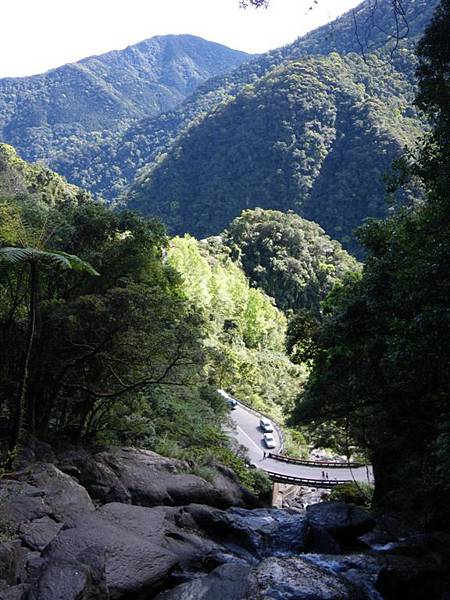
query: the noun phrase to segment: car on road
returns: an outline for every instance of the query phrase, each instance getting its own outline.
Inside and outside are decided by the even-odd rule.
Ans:
[[[272,433],[265,433],[264,436],[264,441],[267,448],[272,449],[276,448],[276,443],[274,437]]]
[[[271,422],[268,418],[264,417],[263,416],[260,420],[260,427],[262,431],[266,433],[270,433],[274,431],[273,426]]]
[[[236,399],[232,397],[226,392],[222,389],[218,389],[217,391],[226,401],[231,410],[234,410],[238,404]]]

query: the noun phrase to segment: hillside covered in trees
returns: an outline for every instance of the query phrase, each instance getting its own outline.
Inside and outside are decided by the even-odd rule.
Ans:
[[[68,180],[112,201],[121,196],[142,168],[146,173],[171,146],[181,134],[223,103],[233,99],[246,85],[253,84],[272,69],[286,62],[300,59],[305,56],[326,55],[331,52],[337,52],[342,56],[351,52],[362,53],[355,34],[355,26],[352,14],[348,13],[329,24],[314,31],[286,46],[266,53],[257,58],[243,64],[233,71],[209,79],[175,109],[157,116],[146,116],[131,124],[124,132],[121,128],[73,135],[69,138],[61,135],[56,142],[56,151],[41,155],[53,169],[66,176]],[[431,16],[438,0],[408,0],[403,3],[409,26],[408,36],[391,59],[392,40],[388,37],[396,34],[390,0],[381,0],[377,3],[376,20],[368,31],[361,29],[369,37],[370,47],[367,51],[378,51],[385,62],[391,62],[392,68],[400,73],[399,77],[413,83],[415,63],[414,46]],[[372,0],[364,0],[357,9],[358,24],[370,23]],[[410,87],[408,101],[412,101],[413,91]]]
[[[383,176],[405,145],[412,142],[419,131],[418,123],[409,107],[411,86],[399,72],[387,69],[383,62],[373,56],[367,63],[355,54],[342,57],[335,53],[327,57],[311,57],[278,67],[190,129],[159,162],[129,193],[127,205],[143,213],[159,216],[173,232],[188,231],[199,237],[217,233],[245,207],[275,208],[283,211],[292,210],[319,223],[329,235],[355,251],[352,231],[368,216],[381,217],[386,211]]]
[[[449,409],[450,321],[449,316],[450,276],[450,162],[450,1],[443,0],[419,47],[419,90],[415,103],[427,115],[433,130],[410,153],[408,163],[403,166],[403,178],[418,180],[425,189],[425,200],[419,207],[409,205],[387,220],[369,222],[360,233],[360,239],[369,252],[361,277],[337,290],[328,305],[328,314],[308,339],[309,357],[314,365],[305,394],[299,397],[293,419],[297,422],[315,421],[321,423],[334,419],[342,424],[363,445],[370,450],[376,479],[375,502],[379,510],[394,510],[423,527],[448,529],[450,498],[450,416]]]
[[[286,350],[288,320],[269,295],[275,290],[283,253],[286,261],[286,285],[307,290],[291,307],[314,305],[316,310],[329,287],[358,265],[316,226],[293,215],[260,211],[242,215],[223,235],[200,242],[191,237],[168,239],[161,224],[126,211],[118,213],[94,201],[90,194],[70,184],[49,169],[24,162],[10,146],[0,144],[0,342],[3,349],[0,374],[0,408],[3,450],[13,449],[19,440],[31,435],[55,444],[125,443],[153,449],[167,455],[188,457],[207,462],[215,457],[239,471],[243,465],[236,460],[220,427],[226,421],[226,405],[216,391],[220,386],[282,422],[306,378],[305,366],[292,363]],[[278,267],[259,282],[254,275],[258,269],[242,227],[246,220],[255,231],[265,229],[259,272],[272,261]],[[302,435],[287,431],[287,452],[304,452]],[[279,232],[289,232],[283,243]],[[252,251],[257,254],[257,240]]]
[[[112,130],[116,136],[138,118],[152,117],[175,107],[201,83],[211,77],[231,70],[250,57],[245,53],[190,35],[168,35],[154,37],[123,49],[88,58],[53,69],[43,74],[26,77],[0,79],[0,139],[15,146],[23,157],[33,161],[40,159],[53,166],[58,157],[67,156],[70,147],[82,151],[85,144],[96,144]],[[72,176],[73,183],[79,183],[79,179]]]
[[[315,314],[321,314],[321,304],[337,283],[344,280],[349,273],[357,272],[360,266],[354,258],[344,251],[339,243],[330,239],[317,224],[306,220],[293,213],[286,214],[278,211],[257,209],[246,210],[229,225],[224,237],[224,244],[231,250],[231,254],[242,266],[245,273],[254,286],[262,289],[270,296],[274,298],[277,306],[288,314],[305,308]]]

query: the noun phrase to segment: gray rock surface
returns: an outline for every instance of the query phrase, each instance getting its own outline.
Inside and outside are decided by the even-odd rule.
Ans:
[[[79,473],[77,477],[80,483],[85,486],[92,498],[101,503],[111,502],[115,501],[145,506],[177,506],[193,503],[202,503],[223,508],[231,506],[256,506],[256,499],[238,483],[237,479],[228,469],[219,467],[214,485],[195,475],[189,473],[189,466],[186,462],[163,457],[151,451],[128,448],[110,448],[91,455],[84,451],[68,452],[60,457],[60,462],[65,471],[70,472],[71,467],[75,467]]]
[[[3,589],[0,588],[0,600],[29,600],[29,593],[30,589],[29,585],[25,584],[20,584],[13,586],[9,586]]]
[[[376,523],[367,511],[357,506],[334,501],[332,502],[325,502],[308,506],[306,510],[309,522],[315,526],[324,529],[339,541],[351,541],[373,529]]]
[[[357,507],[333,502],[310,506],[307,510],[228,507],[233,498],[244,504],[248,500],[236,480],[225,468],[219,470],[214,485],[185,472],[189,464],[158,456],[151,452],[127,449],[107,450],[90,455],[86,451],[67,453],[58,459],[64,472],[53,464],[37,463],[0,482],[1,533],[11,540],[0,543],[0,600],[145,600],[156,597],[160,600],[350,600],[417,600],[443,598],[450,588],[450,537],[440,533],[413,535],[400,539],[386,529],[386,519],[373,530],[374,521],[367,512]],[[210,505],[196,503],[201,497]],[[360,552],[363,542],[370,550]]]
[[[0,543],[0,581],[3,581],[7,585],[13,586],[21,582],[24,577],[27,552],[25,548],[21,544],[19,540],[13,540]]]
[[[107,592],[98,575],[88,566],[80,562],[60,560],[52,560],[46,564],[31,591],[30,600],[102,600],[107,598]]]
[[[220,566],[215,569],[208,575],[180,585],[169,591],[164,592],[158,595],[155,600],[245,600],[251,598],[251,573],[248,565],[236,564],[226,564]]]
[[[73,527],[62,530],[44,552],[45,558],[52,562],[56,561],[81,562],[80,553],[87,553],[95,545],[99,554],[105,556],[105,578],[112,599],[150,589],[157,585],[162,585],[173,567],[178,563],[177,557],[162,545],[161,514],[160,509],[148,510],[149,529],[155,525],[155,536],[147,536],[145,531],[142,535],[133,531],[126,523],[123,527],[114,519],[109,519],[108,515],[96,513],[83,516],[73,523]],[[127,506],[128,510],[139,508]]]
[[[261,509],[249,510],[236,508],[223,511],[200,505],[190,505],[178,514],[176,523],[183,527],[199,529],[209,536],[232,549],[240,546],[256,557],[260,557],[279,552],[300,552],[305,548],[308,532],[308,524],[305,514],[295,511],[276,509]]]
[[[362,600],[366,598],[356,590],[353,586],[340,576],[312,564],[299,557],[271,557],[262,561],[254,571],[256,582],[256,594],[252,597],[262,600]]]
[[[36,496],[29,496],[38,503],[40,497],[45,509],[39,515],[33,514],[33,519],[51,514],[55,520],[69,524],[80,514],[86,514],[95,510],[94,505],[87,492],[75,479],[59,470],[55,465],[47,463],[38,463],[31,469],[23,470],[17,474],[17,479],[25,483],[28,491],[30,485],[34,487]]]
[[[55,521],[47,516],[43,516],[30,522],[22,523],[18,530],[20,539],[25,546],[33,550],[43,551],[46,547],[56,536],[62,528],[64,524],[55,522]]]

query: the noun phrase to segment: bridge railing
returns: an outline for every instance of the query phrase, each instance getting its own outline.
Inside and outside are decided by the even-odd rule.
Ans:
[[[271,419],[273,425],[276,430],[280,440],[280,453],[276,456],[281,456],[284,451],[285,445],[285,436],[283,431],[280,425],[275,421]],[[266,417],[268,416],[258,411],[246,403],[241,400],[236,399],[239,403],[245,407],[248,411],[252,413],[259,418]]]
[[[332,488],[338,485],[348,484],[350,482],[347,480],[340,480],[320,479],[322,480],[307,478],[303,478],[287,475],[276,473],[266,470],[266,472],[272,481],[279,483],[286,483],[294,485],[311,487],[322,488],[327,489]]]
[[[283,462],[291,464],[296,464],[306,466],[327,468],[358,468],[366,466],[365,464],[357,462],[343,462],[321,461],[316,461],[293,458],[287,457],[281,454],[271,452],[268,456],[272,459]]]

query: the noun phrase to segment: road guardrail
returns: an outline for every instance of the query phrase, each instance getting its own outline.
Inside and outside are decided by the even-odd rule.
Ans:
[[[279,483],[286,483],[294,485],[312,487],[328,489],[340,485],[348,484],[349,480],[312,479],[308,478],[303,478],[287,475],[276,473],[266,470],[265,471],[272,481]]]
[[[293,458],[287,457],[283,455],[276,453],[269,453],[269,458],[283,462],[291,464],[297,464],[305,466],[319,467],[326,468],[350,468],[348,469],[358,468],[366,466],[365,464],[356,462],[344,462],[322,461],[316,461]]]

